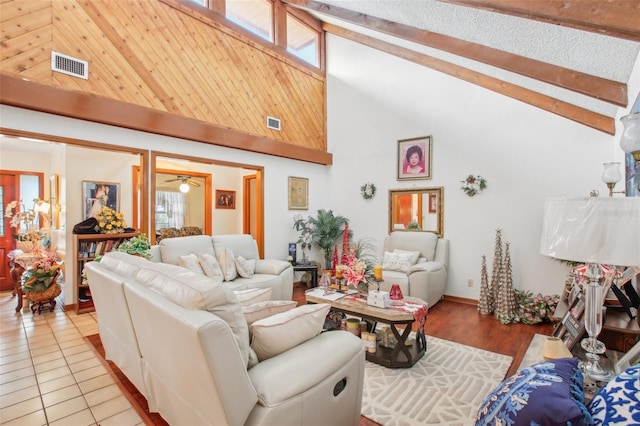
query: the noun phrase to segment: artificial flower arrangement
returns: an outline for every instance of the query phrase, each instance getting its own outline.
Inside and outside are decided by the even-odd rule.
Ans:
[[[515,295],[517,304],[517,308],[515,312],[513,322],[520,322],[524,324],[535,324],[543,322],[551,322],[553,313],[560,299],[560,295],[546,295],[538,294],[534,297],[532,292],[523,291],[515,289]]]
[[[462,183],[461,189],[469,196],[472,197],[477,194],[483,191],[487,186],[486,180],[479,175],[469,175]]]
[[[98,213],[96,218],[98,222],[95,228],[97,232],[106,234],[121,233],[127,225],[126,221],[124,219],[124,214],[113,209],[107,206],[103,206],[101,210]]]
[[[41,249],[36,252],[37,260],[33,262],[31,266],[25,271],[22,277],[23,281],[23,290],[25,293],[40,292],[47,290],[55,281],[61,267],[61,261],[59,256],[54,252]]]
[[[369,283],[375,283],[374,264],[374,257],[368,253],[374,250],[372,244],[363,240],[358,241],[355,245],[350,245],[348,241],[348,226],[345,230],[340,263],[335,265],[336,276],[341,277],[346,281],[347,285],[354,287],[361,293],[368,293]]]
[[[361,194],[364,199],[372,199],[376,192],[376,186],[372,183],[368,182],[361,186],[360,190]]]

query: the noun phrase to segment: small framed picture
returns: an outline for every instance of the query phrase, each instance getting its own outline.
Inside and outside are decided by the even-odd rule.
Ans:
[[[418,138],[408,139],[398,141],[397,176],[397,180],[432,179],[432,136],[427,136]]]
[[[92,217],[96,217],[102,208],[106,206],[116,211],[119,211],[119,190],[120,184],[111,182],[82,181],[83,189],[83,218],[86,219]]]
[[[614,365],[615,373],[619,374],[629,367],[640,363],[640,342],[637,342],[634,346],[621,357]]]
[[[436,213],[437,211],[437,194],[433,193],[429,193],[428,204],[429,202],[428,211],[430,213]]]
[[[215,195],[216,205],[216,209],[235,209],[236,195],[236,191],[228,190],[216,190]]]
[[[308,178],[294,177],[290,176],[288,179],[288,210],[308,210]]]

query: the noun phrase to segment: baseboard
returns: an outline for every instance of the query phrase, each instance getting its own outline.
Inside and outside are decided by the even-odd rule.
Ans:
[[[447,295],[444,295],[444,300],[460,303],[468,304],[473,305],[478,305],[478,300]]]

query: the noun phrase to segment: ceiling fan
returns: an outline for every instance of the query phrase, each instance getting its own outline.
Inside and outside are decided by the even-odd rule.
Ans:
[[[178,181],[182,181],[179,187],[180,191],[184,193],[189,192],[189,185],[196,187],[202,186],[200,184],[200,183],[194,180],[189,176],[185,176],[177,175],[178,176],[174,179],[170,179],[163,181],[166,183]]]

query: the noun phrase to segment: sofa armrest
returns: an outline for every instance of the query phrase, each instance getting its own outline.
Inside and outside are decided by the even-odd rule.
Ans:
[[[416,272],[424,271],[427,272],[436,272],[446,268],[444,266],[441,262],[435,261],[428,261],[426,262],[418,263],[410,267],[407,272],[407,275],[410,275]]]
[[[261,362],[252,368],[248,372],[261,404],[268,407],[274,407],[296,397],[327,379],[333,373],[351,361],[360,359],[363,371],[365,357],[364,348],[360,340],[352,334],[336,331],[323,333],[285,352]],[[292,378],[296,380],[286,380],[287,385],[283,387],[283,378]],[[299,373],[304,370],[304,374]]]
[[[162,262],[162,258],[160,249],[159,245],[152,245],[149,251],[152,257],[148,260],[150,260],[157,263]]]
[[[255,273],[264,274],[279,275],[285,270],[292,267],[290,263],[282,260],[272,259],[265,259],[263,260],[259,260],[257,261]]]

